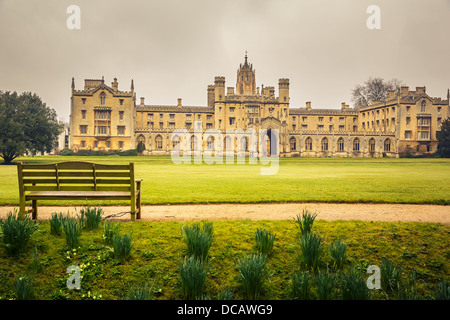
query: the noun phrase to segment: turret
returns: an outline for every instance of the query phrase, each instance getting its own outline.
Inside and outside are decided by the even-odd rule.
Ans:
[[[283,79],[279,79],[279,84],[278,82],[279,88],[279,102],[282,103],[289,103],[289,79],[281,78]]]
[[[252,67],[252,64],[248,63],[247,51],[245,55],[245,60],[244,64],[240,64],[240,66],[237,72],[236,94],[245,95],[256,95],[255,72]]]
[[[215,101],[223,100],[225,96],[225,77],[221,76],[217,76],[216,78],[215,76]]]

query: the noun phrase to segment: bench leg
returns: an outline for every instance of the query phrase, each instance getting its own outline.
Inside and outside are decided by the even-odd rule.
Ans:
[[[135,221],[136,217],[136,201],[135,197],[132,197],[131,202],[131,221]]]
[[[140,191],[137,196],[136,202],[138,203],[136,205],[137,209],[137,219],[141,219],[141,196]]]
[[[25,199],[23,198],[20,199],[19,210],[19,218],[22,219],[25,217],[26,211],[25,204],[26,206]]]
[[[35,220],[37,219],[37,200],[32,200],[32,219]]]

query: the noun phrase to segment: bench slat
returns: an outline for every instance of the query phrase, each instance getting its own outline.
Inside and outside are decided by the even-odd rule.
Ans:
[[[69,179],[65,178],[63,179],[59,179],[59,184],[90,184],[94,185],[94,180],[93,178],[89,179]],[[96,180],[97,184],[125,184],[130,185],[130,180],[128,179],[98,179]],[[23,179],[23,183],[26,184],[56,184],[57,180],[55,179]]]
[[[31,184],[35,183],[38,184],[56,184],[56,179],[23,179],[23,183],[26,184]],[[54,177],[54,174],[53,175]]]
[[[93,171],[75,171],[77,172],[69,171],[59,171],[59,177],[93,177]],[[55,171],[23,171],[23,177],[55,177]],[[96,171],[96,177],[130,177],[129,172],[111,171],[106,171],[104,172],[100,171]]]
[[[23,173],[23,177],[55,177],[55,175],[54,171],[24,171]]]
[[[24,172],[31,170],[40,170],[44,169],[53,170],[55,169],[56,165],[58,165],[58,170],[69,170],[67,169],[76,170],[92,170],[94,163],[86,162],[81,162],[75,161],[71,162],[66,162],[51,164],[23,164],[22,167]],[[95,164],[97,170],[125,170],[130,171],[130,165],[115,165],[99,164]]]
[[[59,200],[64,199],[71,200],[69,199],[78,200],[92,199],[103,200],[113,199],[120,200],[126,200],[130,199],[130,192],[122,191],[117,191],[113,192],[109,191],[59,191],[55,192],[49,191],[38,191],[36,192],[32,192],[26,195],[26,200]]]
[[[97,191],[95,190],[102,191],[109,191],[107,190],[116,191],[130,191],[130,187],[128,186],[97,186],[97,190],[94,186],[77,186],[71,185],[67,186],[61,185],[59,188],[60,191]],[[24,186],[24,191],[58,191],[58,190],[57,186]]]

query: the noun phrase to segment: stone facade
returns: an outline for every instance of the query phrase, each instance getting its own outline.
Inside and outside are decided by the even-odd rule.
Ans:
[[[70,148],[76,151],[80,149],[103,150],[126,150],[135,148],[135,99],[134,86],[132,81],[130,91],[119,91],[117,79],[112,82],[111,86],[107,86],[103,80],[96,80],[86,79],[84,89],[82,90],[75,90],[74,78],[72,80],[72,92],[71,103],[69,144]]]
[[[387,101],[379,101],[365,108],[355,109],[342,102],[340,109],[313,109],[309,101],[305,107],[290,107],[289,80],[281,77],[278,82],[278,97],[273,86],[256,86],[255,71],[245,55],[245,62],[238,67],[235,87],[225,87],[225,77],[215,77],[213,84],[207,86],[207,106],[185,106],[179,98],[176,105],[147,105],[142,97],[138,105],[132,80],[130,91],[119,91],[116,78],[109,87],[102,80],[85,80],[84,90],[76,90],[72,79],[71,115],[70,120],[70,148],[76,150],[84,148],[93,150],[134,149],[140,141],[145,145],[144,155],[169,155],[176,144],[171,134],[177,129],[185,129],[194,136],[194,124],[201,124],[201,130],[215,129],[224,135],[223,149],[227,143],[225,134],[227,130],[267,130],[266,141],[270,145],[271,130],[278,130],[278,145],[270,151],[283,157],[397,157],[407,154],[421,154],[435,152],[437,147],[436,134],[442,120],[450,116],[449,93],[446,100],[430,97],[424,87],[417,87],[414,92],[403,86],[398,94],[389,91]],[[211,147],[212,141],[203,141],[201,145],[203,149]],[[248,139],[242,145],[248,155]],[[237,151],[239,142],[235,141]]]

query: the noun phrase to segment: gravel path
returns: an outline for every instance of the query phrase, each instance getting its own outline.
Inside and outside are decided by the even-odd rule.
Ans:
[[[141,221],[182,221],[205,220],[232,220],[239,219],[262,220],[282,220],[295,218],[305,208],[318,214],[316,219],[331,220],[350,220],[404,222],[428,222],[450,224],[450,206],[427,205],[391,204],[344,204],[322,203],[278,203],[274,204],[214,204],[192,205],[170,205],[142,206]],[[53,212],[72,213],[79,212],[80,207],[53,207],[39,206],[38,211],[38,220],[48,220]],[[104,206],[104,216],[119,214],[131,210],[126,206],[118,207],[110,206]],[[14,208],[9,206],[0,206],[0,218],[4,218]],[[108,218],[110,220],[130,220],[130,214]]]

